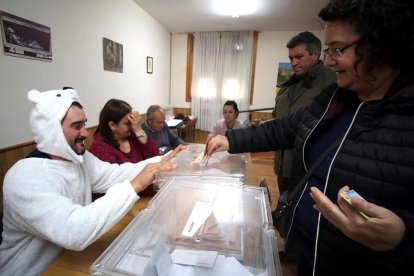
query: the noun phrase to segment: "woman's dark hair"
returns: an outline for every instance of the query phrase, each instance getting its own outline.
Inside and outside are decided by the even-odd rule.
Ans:
[[[224,106],[232,106],[236,113],[236,118],[238,117],[239,111],[238,106],[237,108],[237,103],[235,101],[229,100],[225,102],[223,106],[224,109]]]
[[[95,134],[99,132],[104,142],[105,142],[117,148],[120,146],[114,138],[113,133],[111,129],[108,124],[111,120],[113,123],[118,124],[124,116],[131,112],[132,110],[131,106],[127,102],[117,99],[110,99],[104,106],[100,113],[99,120],[99,124]]]
[[[353,27],[356,33],[360,34],[361,40],[356,46],[356,53],[358,58],[357,63],[364,59],[367,61],[369,73],[375,66],[387,65],[396,69],[401,68],[411,68],[414,58],[414,30],[412,20],[413,16],[413,1],[405,0],[331,0],[319,13],[319,17],[326,22],[340,21],[348,23]]]

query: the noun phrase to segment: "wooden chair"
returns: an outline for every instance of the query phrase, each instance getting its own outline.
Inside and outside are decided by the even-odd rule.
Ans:
[[[188,131],[188,137],[191,137],[191,142],[194,142],[195,138],[195,132],[196,126],[198,119],[198,117],[194,117],[190,122],[190,123]]]
[[[195,130],[198,119],[199,118],[195,117],[192,119],[187,121],[187,122],[177,129],[178,135],[181,138],[185,141],[188,142],[194,142],[195,138]]]

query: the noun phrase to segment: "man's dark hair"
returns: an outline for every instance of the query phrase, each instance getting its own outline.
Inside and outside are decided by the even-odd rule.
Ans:
[[[288,42],[286,46],[289,50],[300,45],[304,44],[306,45],[306,49],[310,55],[311,54],[317,50],[321,50],[321,42],[312,32],[306,31],[298,34],[291,38]]]
[[[79,102],[75,101],[73,102],[72,103],[68,110],[73,106],[77,106],[79,109],[83,109],[83,107]],[[67,115],[67,111],[66,113],[62,119],[61,122],[62,124],[65,119]]]

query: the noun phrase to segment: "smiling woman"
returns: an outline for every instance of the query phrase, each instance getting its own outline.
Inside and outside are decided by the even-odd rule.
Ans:
[[[340,138],[340,143],[319,165],[296,197],[292,199],[286,239],[285,252],[294,252],[295,240],[299,240],[298,275],[414,275],[414,269],[410,261],[414,253],[414,208],[412,202],[414,181],[414,76],[412,68],[414,56],[409,54],[414,52],[414,24],[407,24],[414,14],[414,3],[404,0],[330,0],[327,6],[320,11],[319,16],[326,22],[325,39],[328,48],[325,64],[336,72],[338,82],[328,86],[307,105],[288,117],[274,120],[249,128],[227,130],[226,136],[216,136],[209,141],[207,155],[219,150],[234,153],[264,151],[293,148],[293,161],[302,164],[292,169],[288,191],[292,191],[309,169],[330,145]],[[358,192],[365,200],[352,199],[350,204],[338,194],[351,190]],[[339,269],[345,263],[347,269]]]

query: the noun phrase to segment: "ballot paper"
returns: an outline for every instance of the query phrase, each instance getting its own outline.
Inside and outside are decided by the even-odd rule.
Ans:
[[[182,123],[184,121],[180,119],[171,119],[166,121],[168,127],[172,127],[172,128],[176,127]]]
[[[206,267],[191,266],[176,264],[172,264],[166,276],[180,276],[184,275],[189,276],[226,276],[230,275],[245,276],[250,276],[254,275],[236,259],[233,257],[227,257],[223,255],[218,255],[215,262],[214,266],[210,268]]]
[[[212,211],[211,204],[210,202],[204,202],[198,201],[195,205],[189,218],[182,232],[182,236],[191,237],[195,234],[203,223],[205,223],[206,219],[208,218]]]
[[[125,256],[116,267],[116,268],[121,270],[139,275],[143,275],[144,274],[144,270],[148,263],[150,258],[138,255],[132,254],[126,254]]]
[[[211,251],[197,251],[204,263],[210,262],[209,267],[197,265],[196,258],[192,257],[193,265],[190,264],[189,259],[185,260],[194,250],[179,250],[175,249],[169,256],[168,251],[164,251],[157,259],[156,267],[158,276],[180,276],[184,275],[189,276],[225,276],[229,275],[248,276],[254,275],[236,259],[233,257],[227,257],[223,255],[217,255],[217,252]],[[148,262],[148,258],[144,258],[133,254],[127,254],[125,258],[121,262],[118,267],[121,270],[137,275],[145,275],[144,270]],[[267,276],[267,271],[264,271],[263,276]],[[186,262],[188,264],[181,264]]]
[[[190,248],[197,250],[206,250],[224,252],[239,259],[243,259],[243,229],[239,223],[242,219],[236,211],[240,203],[236,193],[231,194],[224,191],[227,188],[222,188],[221,193],[216,196],[214,202],[204,202],[200,201],[196,202],[192,211],[188,218],[185,222],[177,224],[178,234],[175,238],[176,244],[181,247]]]
[[[175,249],[171,254],[171,259],[173,263],[186,265],[190,265],[208,267],[213,267],[217,257],[218,253],[217,251],[192,250],[179,249]]]

